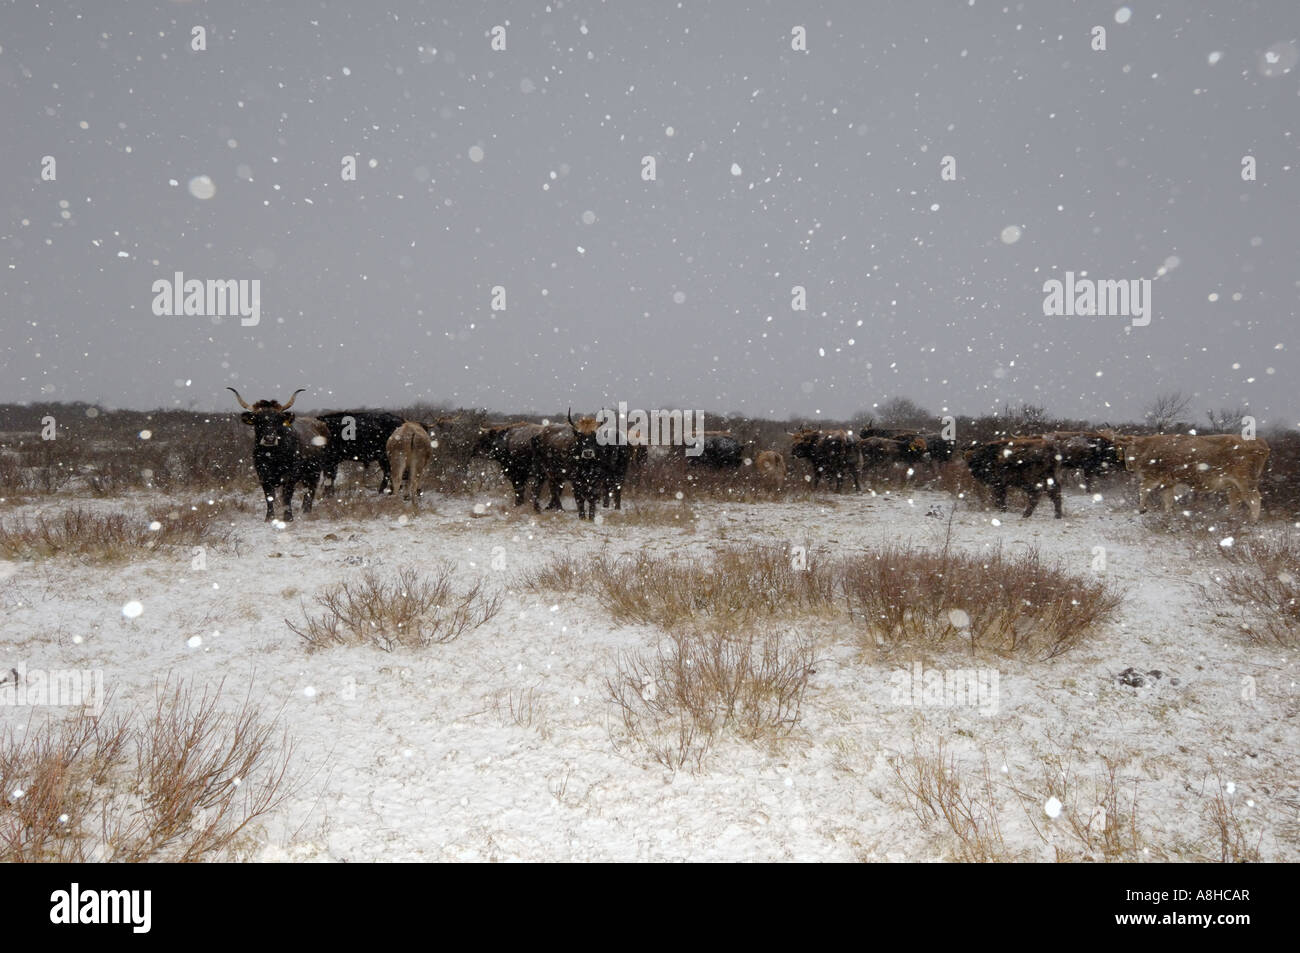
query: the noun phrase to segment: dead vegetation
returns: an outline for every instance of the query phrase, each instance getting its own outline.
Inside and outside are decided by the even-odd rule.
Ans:
[[[305,621],[300,626],[286,620],[286,625],[314,651],[339,645],[371,645],[388,652],[401,648],[420,648],[452,641],[487,622],[498,613],[502,599],[499,593],[488,594],[480,582],[457,594],[453,586],[454,565],[446,561],[434,565],[429,576],[414,568],[404,568],[388,579],[370,570],[359,577],[329,587],[315,599],[320,614],[309,615],[304,608]]]
[[[1254,832],[1241,814],[1232,785],[1226,785],[1210,766],[1218,789],[1207,798],[1204,788],[1197,797],[1204,800],[1192,823],[1161,830],[1142,817],[1137,773],[1124,777],[1127,757],[1089,756],[1076,737],[1062,745],[1052,744],[1029,771],[993,770],[986,754],[976,770],[964,770],[943,739],[924,745],[914,735],[911,754],[895,756],[889,763],[904,800],[948,860],[1011,862],[1036,859],[1026,851],[1011,850],[1002,831],[1016,818],[1005,810],[1012,797],[1021,809],[1020,815],[1052,861],[1073,863],[1082,862],[1126,863],[1178,860],[1202,862],[1259,862],[1263,832]]]
[[[83,507],[68,508],[53,516],[41,515],[0,520],[0,556],[9,559],[42,559],[63,556],[74,556],[93,561],[119,561],[144,555],[164,547],[184,547],[203,546],[221,548],[230,544],[232,533],[231,511],[241,509],[230,503],[205,502],[176,508],[153,516],[128,516],[122,513],[98,513]]]
[[[1009,556],[999,547],[985,554],[957,552],[946,546],[932,551],[909,546],[885,546],[840,564],[838,581],[851,617],[865,624],[867,637],[878,644],[958,645],[976,652],[1051,658],[1071,648],[1116,614],[1122,595],[1102,581],[1070,573],[1058,564],[1046,563],[1033,547]]]
[[[1227,562],[1227,567],[1213,569],[1209,583],[1200,586],[1201,597],[1212,607],[1232,607],[1241,617],[1241,629],[1254,641],[1271,642],[1290,647],[1300,642],[1300,541],[1290,534],[1275,538],[1259,536],[1236,541],[1233,545],[1216,547]]]
[[[83,712],[61,721],[28,726],[19,738],[11,728],[0,742],[0,862],[188,862],[237,858],[251,839],[251,825],[281,806],[296,790],[288,772],[294,746],[278,727],[278,716],[269,716],[248,698],[231,710],[221,704],[222,686],[200,692],[180,681],[161,685],[153,709],[115,713],[108,709],[98,718]]]
[[[668,631],[685,627],[732,631],[760,620],[843,619],[857,625],[866,644],[895,646],[919,643],[997,654],[1049,658],[1069,649],[1115,615],[1122,596],[1105,583],[1066,572],[1061,566],[1044,562],[1035,549],[1008,556],[999,549],[983,555],[956,552],[946,545],[937,551],[890,545],[852,556],[831,557],[808,546],[758,545],[720,547],[710,559],[657,557],[643,552],[616,560],[605,554],[583,557],[559,554],[519,578],[519,585],[531,590],[582,591],[594,594],[616,622],[652,624]]]
[[[682,768],[701,769],[705,757],[723,731],[749,741],[784,737],[796,726],[815,661],[812,641],[796,633],[774,631],[759,635],[752,632],[731,636],[716,632],[677,632],[666,637],[653,653],[629,653],[619,656],[605,684],[620,716],[624,739],[642,745],[657,762],[674,771]]]
[[[972,781],[966,780],[959,770],[956,759],[947,751],[942,737],[931,750],[924,750],[914,736],[911,756],[891,759],[889,766],[906,795],[907,804],[924,829],[938,822],[943,823],[951,837],[954,859],[965,862],[984,862],[1012,860],[1002,833],[997,796],[987,758],[983,763],[982,773]]]

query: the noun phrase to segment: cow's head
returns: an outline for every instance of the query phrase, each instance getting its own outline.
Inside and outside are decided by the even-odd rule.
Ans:
[[[576,456],[585,461],[595,460],[598,456],[599,443],[598,439],[599,421],[594,416],[581,417],[575,424],[570,409],[568,413],[568,421],[575,437],[574,452]]]
[[[821,432],[805,428],[793,433],[788,434],[792,439],[792,457],[810,459]]]
[[[245,410],[241,415],[241,422],[254,428],[255,444],[260,447],[271,448],[278,446],[284,436],[292,426],[295,416],[289,409],[296,399],[297,394],[302,392],[305,388],[296,390],[288,401],[283,404],[273,400],[260,400],[249,406],[233,387],[228,387]]]

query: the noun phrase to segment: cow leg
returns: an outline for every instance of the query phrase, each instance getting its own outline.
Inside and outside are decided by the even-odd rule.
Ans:
[[[551,490],[550,499],[546,508],[548,511],[553,510],[563,510],[562,502],[563,480],[550,479]]]
[[[1175,499],[1175,486],[1171,485],[1162,489],[1162,500],[1163,508],[1166,513],[1172,513]]]
[[[1007,492],[1007,486],[1004,484],[997,484],[992,487],[994,503],[1000,511],[1004,512],[1008,510]]]
[[[334,495],[336,477],[337,475],[337,464],[332,464],[325,469],[324,474],[326,481],[323,488],[322,495],[328,498]]]
[[[273,518],[273,509],[275,494],[275,489],[274,485],[268,484],[263,484],[264,497],[266,501],[266,510],[265,521],[271,521]]]
[[[1059,485],[1054,483],[1047,491],[1049,496],[1054,506],[1055,518],[1059,519],[1063,518],[1063,505],[1061,489]]]
[[[1042,490],[1036,489],[1026,489],[1028,497],[1028,504],[1023,514],[1024,519],[1030,517],[1038,504]]]
[[[282,498],[282,503],[283,511],[282,518],[285,523],[293,520],[292,507],[292,499],[295,486],[295,482],[291,476],[285,480],[283,485]]]
[[[1139,514],[1143,514],[1147,512],[1149,495],[1151,489],[1145,482],[1139,485]]]
[[[859,480],[859,473],[857,467],[850,468],[850,473],[852,477],[856,493],[861,493],[861,488]]]
[[[319,474],[310,474],[304,484],[304,488],[302,508],[302,512],[307,513],[311,512],[312,507],[314,500]]]
[[[390,464],[386,457],[382,457],[379,461],[383,474],[379,492],[382,495],[386,490],[392,490],[391,471]]]
[[[1249,507],[1250,516],[1249,517],[1251,522],[1258,522],[1261,511],[1261,495],[1257,489],[1251,489],[1245,495],[1245,500]]]
[[[616,482],[614,486],[614,506],[615,510],[621,510],[621,498],[622,482]]]

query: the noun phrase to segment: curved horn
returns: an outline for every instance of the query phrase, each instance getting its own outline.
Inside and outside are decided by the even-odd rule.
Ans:
[[[236,398],[240,405],[246,409],[251,409],[249,405],[247,404],[233,387],[228,387],[226,388],[235,394]]]
[[[293,393],[287,403],[282,406],[281,410],[287,410],[292,406],[298,394],[306,390],[306,388],[300,388]]]
[[[568,421],[571,426],[573,426],[572,416],[571,415],[571,406],[568,410]]]

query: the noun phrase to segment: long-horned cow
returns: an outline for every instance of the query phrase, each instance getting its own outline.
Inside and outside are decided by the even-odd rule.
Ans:
[[[253,460],[266,502],[266,521],[272,520],[275,489],[282,486],[283,521],[293,520],[291,504],[295,484],[304,483],[302,512],[310,512],[315,493],[325,462],[331,434],[322,421],[313,417],[298,416],[289,411],[297,397],[306,388],[295,391],[287,403],[282,404],[273,400],[259,400],[250,406],[233,387],[228,387],[245,410],[241,415],[241,422],[254,428],[254,445]]]
[[[394,491],[400,489],[405,475],[408,482],[408,498],[412,501],[412,509],[418,509],[419,496],[422,492],[421,484],[424,473],[432,458],[433,442],[429,432],[420,424],[413,421],[406,421],[390,435],[387,441],[387,452],[391,473],[391,483]]]

